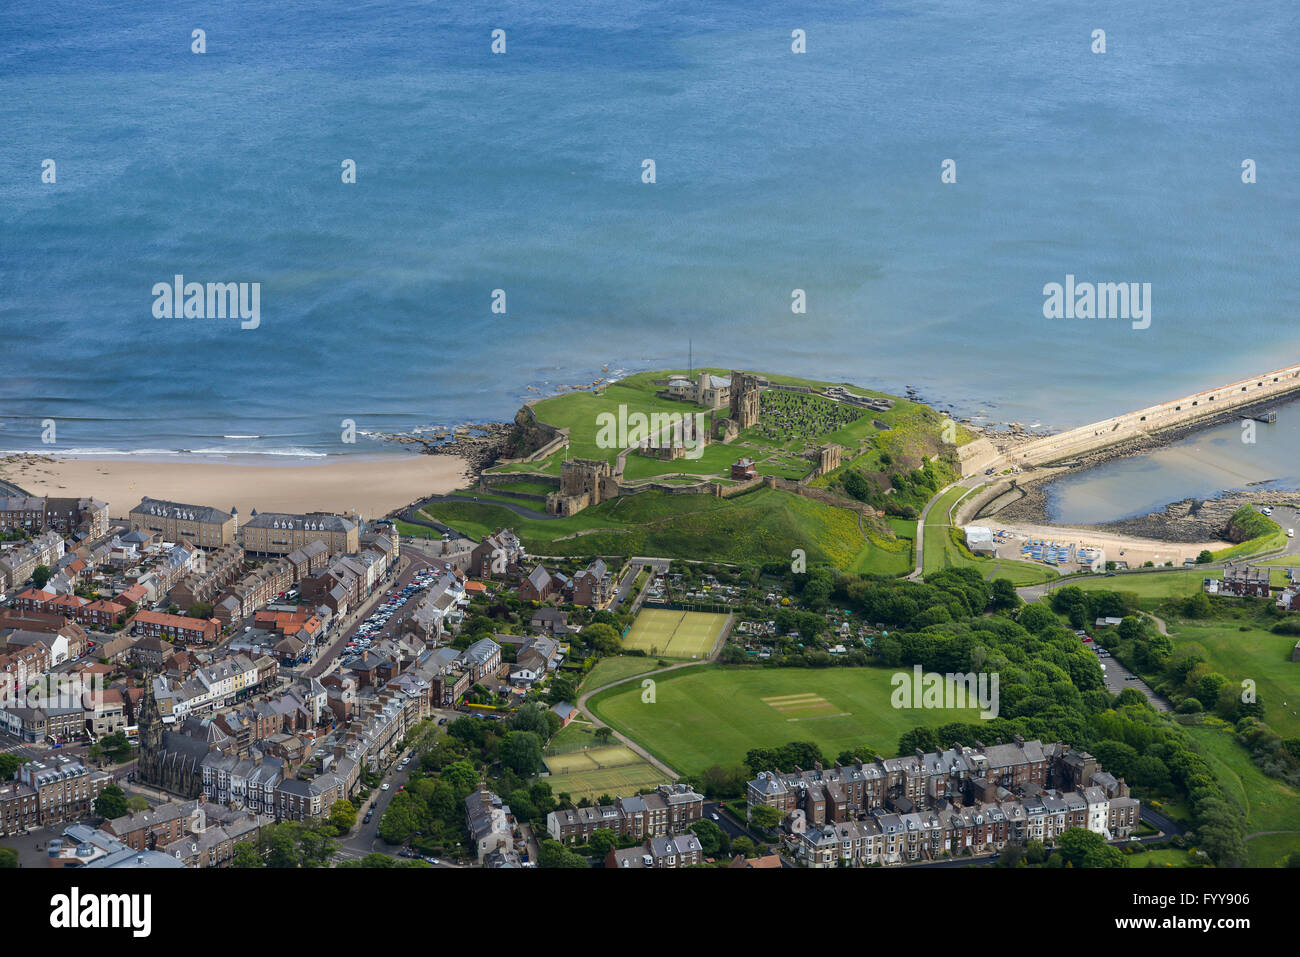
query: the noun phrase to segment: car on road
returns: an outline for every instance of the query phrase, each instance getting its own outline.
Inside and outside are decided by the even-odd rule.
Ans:
[[[719,815],[715,812],[711,814],[712,820],[717,821],[721,820],[720,819]]]
[[[425,862],[430,864],[436,866],[440,864],[440,860],[435,857],[430,856],[424,858]]]
[[[388,791],[390,788],[389,782],[385,782],[381,784],[381,791]]]

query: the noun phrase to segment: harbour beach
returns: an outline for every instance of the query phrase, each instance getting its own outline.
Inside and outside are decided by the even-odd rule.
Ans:
[[[318,459],[288,459],[282,462],[267,462],[268,456],[234,456],[221,458],[124,456],[58,457],[32,454],[9,456],[0,461],[0,477],[34,495],[96,497],[110,504],[110,516],[122,517],[144,497],[210,505],[223,509],[237,508],[243,517],[253,510],[295,512],[317,511],[355,512],[366,518],[377,518],[426,496],[445,493],[468,484],[466,460],[455,455],[390,454],[325,456]]]

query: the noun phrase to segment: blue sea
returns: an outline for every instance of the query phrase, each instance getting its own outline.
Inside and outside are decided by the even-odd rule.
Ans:
[[[1299,6],[1292,2],[825,2],[355,2],[284,0],[227,3],[50,0],[0,9],[0,451],[319,455],[376,450],[365,435],[511,417],[522,401],[605,375],[694,364],[774,370],[919,394],[980,421],[1063,428],[1300,360]],[[1151,283],[1151,328],[1136,331],[1125,319],[1044,319],[1043,286],[1069,275],[1090,281]],[[155,316],[154,284],[187,281],[260,283],[260,321]],[[340,441],[344,418],[363,433],[355,446]],[[1257,183],[1242,183],[1242,160],[1255,160]],[[807,53],[792,53],[792,30],[805,31]],[[807,313],[792,313],[792,290],[805,291]],[[54,419],[57,442],[41,444],[44,420]],[[1095,29],[1105,29],[1106,53],[1091,52]],[[492,53],[494,29],[505,30],[506,52]],[[956,183],[941,182],[944,160],[955,161]],[[55,160],[55,183],[42,182],[43,160]],[[356,183],[342,182],[344,160],[356,162]],[[654,160],[656,182],[642,182],[643,160]],[[207,52],[192,53],[193,31],[202,29]],[[505,291],[505,313],[493,312],[494,290]]]

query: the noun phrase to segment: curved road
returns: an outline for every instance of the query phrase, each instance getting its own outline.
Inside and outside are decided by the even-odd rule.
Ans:
[[[598,687],[583,691],[579,695],[574,707],[587,718],[595,728],[608,727],[616,739],[665,774],[675,780],[681,776],[677,771],[653,755],[637,743],[614,727],[608,725],[591,712],[587,705],[588,699],[593,695],[604,690],[633,681],[640,682],[647,678],[654,678],[665,673],[685,668],[707,664],[715,660],[723,643],[723,635],[719,634],[718,638],[707,656],[699,660],[679,663],[610,682]]]

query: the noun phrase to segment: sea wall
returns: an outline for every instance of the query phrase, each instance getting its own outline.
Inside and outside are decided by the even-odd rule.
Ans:
[[[1172,428],[1181,427],[1268,399],[1279,399],[1300,392],[1300,364],[1194,394],[1026,443],[1006,451],[1002,461],[1022,466],[1040,465],[1063,460]]]
[[[995,446],[987,438],[979,437],[968,443],[957,447],[957,455],[962,477],[979,474],[989,467],[1000,458],[1000,454]]]

